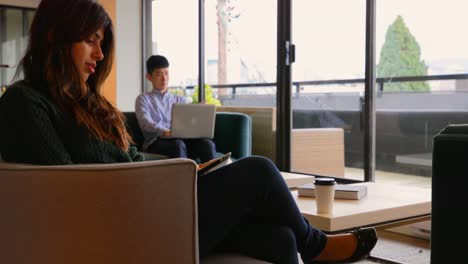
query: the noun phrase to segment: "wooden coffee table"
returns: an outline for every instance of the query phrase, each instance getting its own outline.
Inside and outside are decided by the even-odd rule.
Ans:
[[[316,207],[315,198],[303,197],[298,197],[297,193],[294,189],[303,184],[314,181],[314,177],[300,174],[282,172],[283,176],[288,186],[292,191],[301,212],[308,221],[314,226],[327,233],[337,233],[359,227],[365,227],[370,226],[384,229],[423,221],[430,220],[431,208],[431,190],[425,188],[395,185],[384,183],[358,183],[368,185],[367,196],[357,200],[353,200],[335,199],[333,214],[317,214]],[[395,263],[394,261],[374,256],[369,257],[380,262],[378,263]]]
[[[281,172],[281,173],[283,176],[288,187],[288,188],[293,189],[294,189],[301,185],[308,183],[312,183],[315,181],[315,177],[313,176],[303,174],[295,173]]]
[[[431,190],[426,188],[398,185],[386,183],[378,183],[370,182],[357,184],[368,186],[367,195],[359,200],[353,200],[335,199],[333,214],[317,214],[316,207],[315,198],[303,197],[298,197],[297,193],[294,189],[303,184],[313,182],[315,178],[312,176],[302,174],[281,172],[288,186],[291,190],[302,213],[311,224],[324,231],[330,233],[345,231],[353,228],[371,226],[379,228],[388,228],[428,220],[430,220],[431,208]]]
[[[359,200],[353,200],[335,199],[334,204],[333,214],[317,214],[316,207],[315,198],[303,197],[297,197],[297,191],[291,191],[302,213],[309,222],[316,227],[326,232],[331,233],[344,231],[358,227],[372,226],[378,228],[388,228],[428,220],[430,219],[431,209],[431,190],[418,187],[395,185],[384,183],[360,183],[368,186],[367,195]]]

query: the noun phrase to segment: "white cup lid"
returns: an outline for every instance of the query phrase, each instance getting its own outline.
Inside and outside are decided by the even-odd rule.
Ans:
[[[333,178],[317,177],[316,176],[315,183],[313,184],[318,185],[335,185],[336,183],[335,179]]]

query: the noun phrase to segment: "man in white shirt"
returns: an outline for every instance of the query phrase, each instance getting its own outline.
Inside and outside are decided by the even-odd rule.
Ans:
[[[153,55],[146,61],[147,71],[146,78],[152,83],[153,91],[141,94],[136,100],[136,104],[135,109],[138,122],[145,138],[143,150],[153,153],[162,154],[172,158],[183,157],[198,160],[203,163],[215,158],[216,150],[214,142],[209,139],[191,139],[163,138],[160,136],[169,137],[171,129],[171,118],[172,106],[177,103],[190,103],[188,98],[168,92],[169,72],[169,62],[164,56],[158,55]]]

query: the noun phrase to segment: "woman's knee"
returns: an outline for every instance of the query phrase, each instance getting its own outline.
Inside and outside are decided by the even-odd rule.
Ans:
[[[258,156],[252,155],[254,156],[250,156],[240,159],[239,162],[242,162],[251,166],[252,165],[254,165],[260,168],[269,169],[271,169],[271,167],[275,167],[275,164],[269,159],[263,156]]]
[[[239,160],[238,159],[239,166],[246,169],[247,170],[256,175],[256,178],[262,178],[261,180],[267,180],[263,178],[271,178],[270,177],[275,175],[278,171],[278,170],[275,164],[269,159],[265,157],[261,156],[248,156],[250,157],[243,158]]]

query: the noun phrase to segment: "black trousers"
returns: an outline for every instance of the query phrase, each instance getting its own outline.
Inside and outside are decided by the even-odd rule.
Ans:
[[[158,138],[158,140],[149,147],[148,152],[165,155],[171,158],[189,158],[198,161],[202,163],[214,159],[216,154],[216,148],[215,144],[212,140],[208,139],[174,139]]]
[[[198,178],[198,200],[199,242],[200,256],[202,257],[216,253],[238,253],[275,263],[298,263],[297,252],[301,253],[302,259],[309,260],[318,255],[324,248],[327,238],[323,232],[311,226],[301,214],[282,176],[274,164],[268,159],[262,157],[255,156],[244,158]]]

